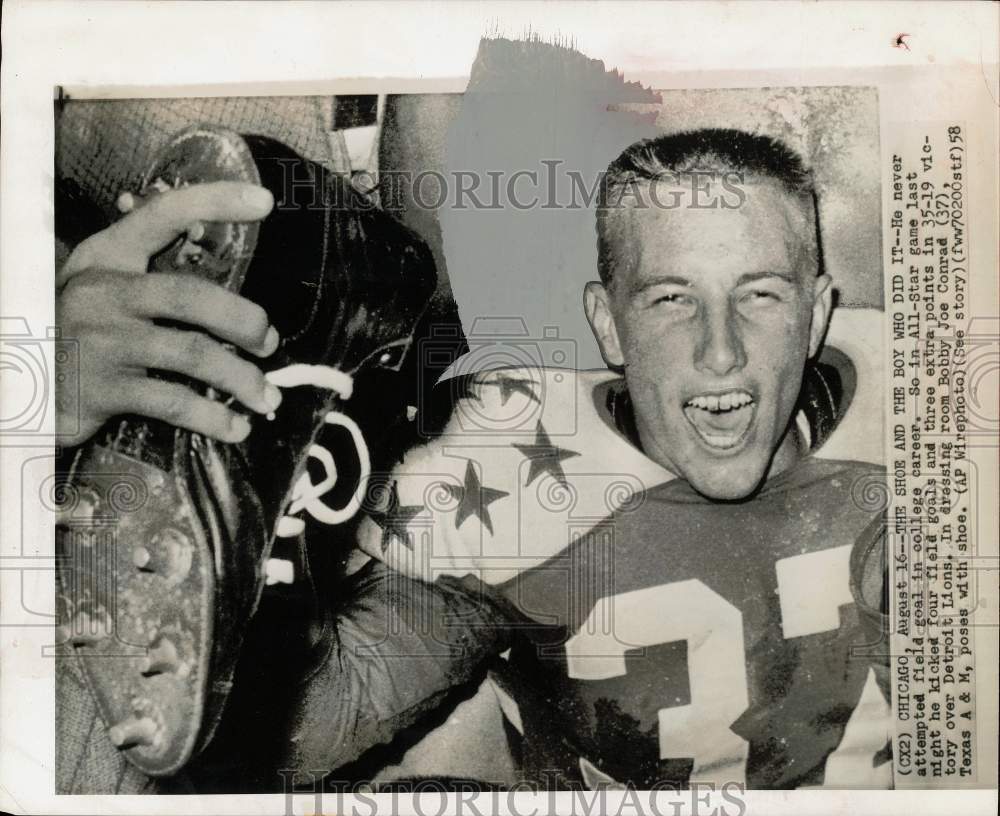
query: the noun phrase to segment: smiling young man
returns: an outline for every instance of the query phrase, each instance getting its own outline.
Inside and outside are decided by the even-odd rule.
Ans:
[[[781,473],[801,456],[793,420],[806,360],[817,352],[829,318],[832,294],[830,277],[822,272],[812,187],[799,158],[773,140],[732,131],[701,131],[634,146],[610,166],[605,182],[605,206],[597,213],[600,280],[586,286],[586,312],[607,363],[623,369],[643,452],[707,497],[721,500],[746,498],[768,474]],[[742,183],[737,204],[727,193],[736,179]]]

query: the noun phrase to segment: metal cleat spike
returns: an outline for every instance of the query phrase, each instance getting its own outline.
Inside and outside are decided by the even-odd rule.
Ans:
[[[191,570],[192,546],[187,536],[173,528],[168,528],[155,534],[149,542],[148,547],[138,546],[133,550],[132,560],[135,567],[145,572],[152,572],[170,579],[181,579]]]
[[[147,676],[176,671],[178,664],[178,655],[177,650],[172,641],[162,637],[154,647],[149,648],[147,656],[140,661],[140,672]]]
[[[70,643],[74,646],[86,646],[93,645],[103,640],[104,636],[91,633],[75,633],[70,636]]]
[[[138,717],[132,716],[109,728],[108,735],[114,745],[120,749],[124,749],[136,746],[151,746],[155,743],[158,732],[158,728],[155,721],[148,717]]]
[[[81,612],[76,615],[70,626],[62,627],[68,631],[68,640],[74,646],[94,645],[107,637],[107,628],[105,620],[92,619],[87,613]]]
[[[135,208],[135,197],[131,192],[125,191],[118,196],[116,200],[116,206],[119,212],[125,215]]]
[[[82,621],[78,619],[73,622],[72,628],[67,627],[69,631],[69,642],[75,646],[92,646],[96,643],[100,643],[107,636],[103,630],[104,627],[99,623],[96,627],[101,631],[95,632],[91,631],[93,625],[90,618],[84,617]]]
[[[174,268],[179,268],[189,265],[197,266],[203,261],[203,250],[189,239],[179,248],[174,257],[173,264]]]

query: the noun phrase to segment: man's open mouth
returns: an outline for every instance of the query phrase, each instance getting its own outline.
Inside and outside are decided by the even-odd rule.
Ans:
[[[722,392],[701,394],[688,399],[685,403],[683,409],[685,415],[707,446],[720,450],[730,449],[738,446],[745,436],[752,422],[755,408],[755,400],[750,393],[742,389],[733,389]]]

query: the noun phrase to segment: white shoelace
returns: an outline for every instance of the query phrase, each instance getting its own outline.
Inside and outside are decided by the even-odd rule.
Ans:
[[[303,510],[319,522],[331,525],[340,524],[352,518],[360,509],[371,472],[370,453],[360,428],[354,420],[342,412],[332,411],[325,416],[326,424],[343,426],[350,434],[358,456],[360,471],[357,488],[351,499],[343,508],[335,509],[324,503],[321,498],[338,482],[338,472],[332,454],[322,445],[312,444],[307,454],[323,465],[326,476],[317,483],[312,482],[308,470],[304,471],[293,487],[291,503],[286,513],[278,522],[277,537],[293,537],[301,533],[305,525],[304,520],[295,516]],[[320,365],[294,364],[266,373],[266,380],[281,388],[290,388],[306,385],[333,391],[342,399],[349,399],[353,392],[353,379],[351,375],[333,367]]]

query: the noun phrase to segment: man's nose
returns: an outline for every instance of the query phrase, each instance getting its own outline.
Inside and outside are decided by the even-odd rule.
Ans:
[[[729,308],[719,308],[706,312],[702,322],[702,335],[696,351],[695,366],[697,370],[717,376],[723,376],[743,368],[746,363],[746,356],[739,330],[737,315]]]

